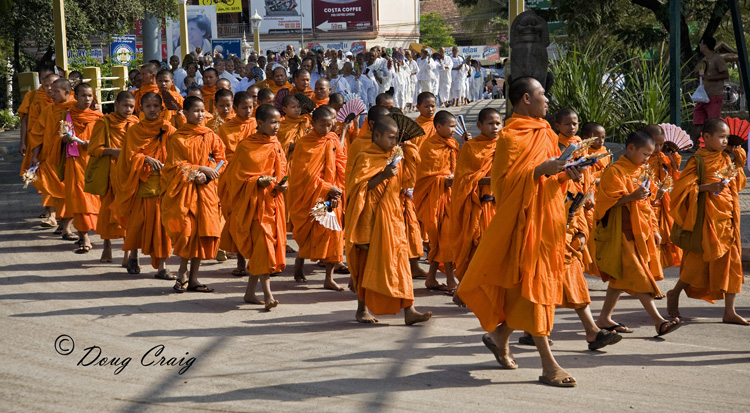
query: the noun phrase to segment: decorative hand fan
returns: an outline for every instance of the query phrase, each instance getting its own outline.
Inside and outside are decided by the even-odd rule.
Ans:
[[[398,165],[398,164],[403,158],[403,150],[401,146],[396,146],[391,154],[388,159],[388,164],[394,166]]]
[[[336,121],[345,123],[346,118],[351,114],[354,114],[355,116],[360,115],[366,111],[366,107],[364,103],[359,99],[355,98],[345,102],[344,104],[337,114]]]
[[[681,128],[675,125],[668,123],[659,124],[665,135],[665,140],[664,147],[671,150],[673,152],[677,152],[681,150],[685,150],[691,148],[693,144],[689,134]]]
[[[728,146],[741,146],[746,147],[748,139],[750,132],[750,122],[742,119],[736,118],[727,117],[723,119],[730,127],[730,134],[728,140]]]
[[[396,122],[399,132],[399,137],[398,141],[399,143],[416,138],[417,137],[425,135],[425,133],[421,126],[414,121],[406,116],[401,114],[395,113],[391,115]]]
[[[330,202],[319,199],[309,214],[325,228],[334,231],[341,231],[341,227],[335,214],[330,206]]]
[[[24,172],[22,176],[22,180],[24,181],[24,189],[28,188],[28,184],[35,182],[37,179],[37,175],[36,173],[40,165],[38,161],[34,166],[29,168],[26,172]]]
[[[456,118],[456,126],[454,134],[459,138],[464,137],[462,136],[466,133],[466,129],[465,120],[463,115],[457,115]]]
[[[285,116],[285,112],[284,112],[282,103],[284,99],[289,93],[289,89],[285,88],[281,88],[277,93],[274,100],[274,105],[279,112],[280,112],[282,116]]]
[[[296,93],[295,96],[300,103],[300,106],[302,110],[302,114],[309,114],[313,112],[317,106],[314,101],[302,93]]]

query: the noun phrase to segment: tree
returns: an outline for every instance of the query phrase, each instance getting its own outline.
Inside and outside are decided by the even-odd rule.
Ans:
[[[428,46],[434,49],[438,49],[447,46],[456,46],[455,40],[451,34],[454,29],[450,26],[448,26],[442,16],[437,13],[433,12],[420,16],[420,43]]]

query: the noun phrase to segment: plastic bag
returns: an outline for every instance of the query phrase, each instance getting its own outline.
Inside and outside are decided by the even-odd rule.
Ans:
[[[703,78],[699,78],[700,83],[695,92],[692,94],[691,99],[694,103],[709,103],[710,99],[705,90],[702,79]]]

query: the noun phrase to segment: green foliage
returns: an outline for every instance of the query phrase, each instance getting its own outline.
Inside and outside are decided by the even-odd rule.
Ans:
[[[18,115],[12,114],[9,109],[0,110],[0,131],[8,130],[13,129],[17,129],[20,125],[20,119]]]
[[[446,46],[456,46],[455,40],[452,36],[453,28],[447,25],[442,16],[437,13],[433,12],[420,16],[420,43],[421,43],[435,49]]]

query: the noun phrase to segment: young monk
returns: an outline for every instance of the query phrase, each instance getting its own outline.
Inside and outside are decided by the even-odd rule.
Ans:
[[[214,117],[206,122],[205,126],[217,133],[221,126],[224,124],[234,116],[233,105],[233,93],[229,90],[223,89],[219,89],[215,95]]]
[[[463,144],[458,156],[451,199],[450,232],[455,254],[456,271],[455,276],[460,282],[488,225],[495,213],[495,200],[492,192],[490,172],[494,159],[496,143],[503,125],[502,116],[498,111],[492,108],[484,108],[478,114],[477,126],[481,134]],[[457,294],[454,298],[458,300]]]
[[[337,113],[341,110],[346,101],[344,97],[345,96],[340,93],[333,93],[329,95],[329,100],[328,105],[332,107]],[[339,122],[336,123],[339,124]]]
[[[176,129],[161,117],[163,105],[160,95],[152,92],[143,96],[140,103],[144,119],[128,129],[124,145],[117,160],[116,215],[122,226],[127,229],[122,249],[130,252],[127,267],[128,273],[139,274],[141,269],[138,260],[138,250],[151,257],[152,268],[157,269],[156,278],[175,281],[176,276],[169,273],[166,267],[166,259],[171,256],[172,246],[171,241],[162,225],[160,206],[162,195],[162,189],[160,181],[162,169],[167,158],[167,145]]]
[[[486,332],[482,340],[504,369],[518,369],[509,347],[510,334],[516,329],[528,331],[532,334],[541,357],[543,370],[539,381],[553,386],[570,387],[577,385],[575,379],[558,365],[551,352],[547,337],[552,330],[555,308],[561,301],[561,276],[563,269],[565,230],[567,216],[564,203],[565,178],[579,179],[580,168],[569,168],[562,174],[565,162],[557,159],[560,154],[555,133],[544,119],[547,111],[547,102],[542,85],[532,77],[520,77],[511,83],[508,96],[514,108],[514,113],[502,131],[502,139],[498,139],[492,171],[491,181],[497,204],[497,211],[502,211],[503,219],[492,219],[459,286],[458,294],[463,301],[476,315]]]
[[[588,224],[589,236],[587,240],[587,246],[583,253],[584,272],[591,275],[600,276],[596,262],[596,244],[594,240],[594,234],[595,226],[593,203],[585,206],[585,214]],[[588,154],[597,154],[606,152],[607,148],[603,145],[606,134],[605,128],[601,124],[594,122],[587,122],[581,128],[581,138],[584,140],[592,138],[597,138],[588,149]],[[611,156],[606,157],[598,160],[597,163],[588,168],[593,184],[597,185],[603,171],[611,163]]]
[[[298,69],[295,73],[293,79],[293,87],[289,87],[289,93],[292,94],[301,93],[312,99],[315,97],[314,92],[312,88],[310,88],[310,74],[307,70],[303,69]]]
[[[326,78],[321,78],[316,82],[314,91],[314,95],[311,99],[317,104],[315,106],[328,105],[330,96],[330,83]]]
[[[455,293],[457,286],[453,273],[454,252],[450,229],[451,194],[459,147],[458,143],[453,137],[456,125],[456,117],[448,111],[439,111],[434,118],[435,132],[424,140],[419,152],[420,161],[414,188],[414,200],[418,219],[426,232],[429,245],[428,259],[430,266],[425,284],[428,289],[442,291],[451,296]],[[447,279],[447,285],[436,281],[436,274],[442,262]]]
[[[420,114],[415,121],[425,130],[425,135],[416,139],[415,143],[421,150],[421,145],[427,138],[435,133],[434,121],[436,106],[436,98],[431,92],[421,92],[417,97],[417,109]]]
[[[239,92],[234,96],[233,105],[233,113],[236,114],[219,128],[218,135],[226,147],[225,154],[227,162],[231,164],[235,153],[235,149],[241,141],[254,133],[257,126],[256,119],[250,115],[254,112],[253,101],[248,92]],[[222,211],[225,218],[225,224],[222,230],[219,255],[221,255],[221,251],[238,254],[239,250],[232,237],[229,225],[232,208],[227,208],[224,204],[224,200],[226,196],[226,185],[224,181],[227,178],[224,174],[219,183],[219,193],[221,200]],[[236,276],[242,276],[247,275],[245,258],[241,254],[237,256],[237,267],[231,273]],[[217,104],[222,103],[218,99]]]
[[[284,119],[280,122],[280,126],[278,132],[278,139],[284,151],[286,158],[290,161],[295,144],[302,136],[306,135],[310,125],[308,118],[301,116],[301,109],[298,99],[293,95],[286,95],[282,101],[282,107],[285,114]]]
[[[216,81],[216,90],[218,91],[223,89],[231,92],[232,90],[231,82],[228,79],[220,78]]]
[[[203,100],[205,103],[205,111],[210,114],[213,114],[214,110],[214,98],[217,91],[216,85],[218,80],[218,71],[213,68],[209,68],[204,71],[203,76],[203,81],[204,85],[200,88],[203,94]]]
[[[375,101],[375,106],[379,106],[384,107],[387,109],[392,109],[395,105],[395,101],[392,95],[385,93],[381,93],[376,96]],[[366,118],[362,126],[361,132],[365,132],[371,138],[370,124]],[[419,139],[424,139],[424,136],[416,138]],[[352,138],[348,140],[351,142]]]
[[[222,198],[222,208],[231,208],[232,212],[229,216],[227,225],[240,250],[241,255],[248,257],[247,270],[250,274],[244,298],[245,302],[262,305],[269,311],[280,303],[273,296],[270,285],[270,274],[281,272],[285,267],[286,225],[283,196],[288,186],[281,182],[286,175],[286,161],[280,144],[275,137],[280,121],[280,112],[273,105],[262,105],[256,110],[257,132],[242,140],[238,145],[234,157],[222,179],[226,184],[227,196]],[[258,299],[255,292],[259,280],[264,294],[264,300]]]
[[[347,159],[352,159],[353,161],[360,152],[372,144],[372,133],[371,128],[377,120],[381,117],[390,115],[389,110],[381,106],[372,106],[368,112],[368,116],[364,124],[369,126],[365,129],[363,128],[355,138],[349,144],[346,149]],[[347,163],[345,173],[347,180],[350,176],[353,164],[348,162]]]
[[[273,104],[274,102],[275,95],[271,89],[267,88],[263,88],[258,91],[257,96],[258,105],[267,104]]]
[[[181,110],[172,117],[171,122],[172,126],[176,129],[186,123],[186,120],[182,110]],[[190,88],[187,92],[187,97],[194,96],[199,98],[203,101],[203,91],[199,88]],[[211,114],[206,111],[204,119],[204,125],[215,117]]]
[[[670,239],[674,219],[670,216],[671,204],[671,197],[668,189],[657,189],[651,202],[655,213],[659,232],[662,238],[659,246],[661,263],[663,268],[667,268],[680,265],[682,250],[673,244]],[[669,176],[674,182],[678,181],[682,157],[670,148],[665,146],[665,135],[663,129],[658,125],[653,124],[645,126],[644,131],[654,139],[656,149],[648,161],[656,182],[662,182]]]
[[[333,131],[335,112],[329,107],[324,105],[314,111],[312,117],[312,131],[298,140],[295,146],[289,169],[289,193],[287,197],[294,238],[299,246],[299,255],[295,262],[294,276],[296,282],[307,282],[303,269],[304,259],[321,260],[325,263],[325,276],[324,288],[339,291],[344,291],[333,279],[333,272],[336,264],[343,262],[343,232],[325,228],[310,215],[312,208],[321,200],[329,203],[341,225],[342,209],[339,204],[344,192],[344,176],[347,157],[342,148],[338,137]]]
[[[217,189],[219,171],[224,167],[218,163],[225,161],[225,148],[219,137],[210,129],[200,125],[204,118],[205,108],[203,103],[199,98],[190,97],[185,100],[183,108],[187,123],[178,129],[171,138],[167,150],[167,158],[162,171],[161,181],[162,193],[161,208],[162,222],[174,248],[174,253],[182,259],[174,290],[178,292],[213,292],[214,290],[198,281],[198,273],[201,260],[214,258],[218,250],[221,231],[221,219]],[[188,275],[188,263],[190,263],[190,271]]]
[[[172,119],[174,115],[182,109],[183,98],[179,92],[174,89],[174,74],[165,68],[157,73],[156,81],[159,89],[159,93],[163,101],[164,109],[162,112],[162,117],[167,120]]]
[[[141,84],[137,91],[134,92],[134,96],[136,100],[135,114],[140,114],[140,102],[145,94],[153,92],[154,93],[159,93],[159,87],[157,84],[156,78],[159,68],[155,63],[147,62],[140,67]]]
[[[704,125],[701,133],[706,147],[697,150],[678,179],[671,194],[673,203],[671,213],[676,223],[684,230],[700,234],[699,243],[691,248],[685,248],[681,263],[679,281],[667,294],[669,316],[679,317],[679,297],[683,289],[690,298],[700,299],[713,303],[717,300],[725,299],[725,307],[722,322],[745,325],[750,323],[736,312],[735,299],[744,281],[741,259],[740,208],[738,193],[746,187],[744,168],[747,153],[740,147],[730,147],[733,159],[725,151],[730,130],[727,124],[721,119],[711,118]],[[732,162],[737,166],[737,176],[727,182],[719,179],[716,174]]]
[[[135,104],[135,97],[129,92],[125,91],[117,94],[114,105],[115,111],[100,118],[94,126],[89,143],[88,151],[92,159],[105,157],[110,160],[108,186],[105,194],[100,196],[101,205],[97,222],[96,232],[104,241],[101,262],[112,262],[112,255],[111,240],[125,237],[126,231],[115,216],[115,196],[117,165],[117,160],[125,142],[128,129],[139,121],[137,117],[133,115]],[[122,266],[127,267],[129,251],[125,250]]]
[[[663,318],[656,307],[654,297],[661,294],[655,281],[663,279],[661,264],[657,247],[661,240],[654,214],[649,201],[649,189],[636,182],[654,149],[654,142],[650,135],[640,130],[627,135],[625,154],[603,172],[595,198],[595,218],[598,224],[594,234],[597,240],[597,262],[602,280],[609,282],[604,303],[596,324],[600,328],[621,333],[629,333],[633,331],[621,323],[616,322],[611,318],[614,308],[623,290],[637,297],[652,320],[659,337],[680,328],[682,324],[678,317],[668,321]]]
[[[358,296],[358,306],[355,318],[362,323],[375,323],[379,321],[371,314],[396,314],[404,308],[404,322],[408,325],[429,320],[432,312],[420,313],[414,307],[414,297],[409,268],[408,246],[400,196],[404,177],[403,162],[394,165],[390,158],[398,140],[398,129],[395,121],[389,116],[382,116],[372,127],[372,144],[359,153],[353,161],[352,173],[347,182],[346,217],[346,251],[351,267],[352,285]]]
[[[96,229],[98,215],[101,203],[98,196],[84,192],[85,178],[85,173],[89,158],[87,150],[93,127],[98,119],[104,115],[100,112],[90,109],[94,99],[93,88],[85,83],[79,83],[75,90],[76,105],[72,106],[69,111],[73,123],[74,133],[62,136],[61,141],[65,152],[63,160],[64,166],[65,200],[67,212],[73,215],[73,224],[79,234],[78,247],[75,252],[80,254],[87,253],[93,248],[89,238],[89,231]],[[80,139],[83,143],[77,143],[74,138]]]

